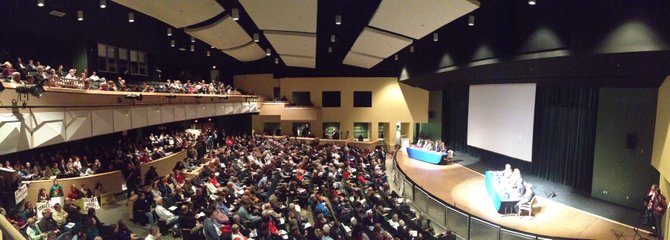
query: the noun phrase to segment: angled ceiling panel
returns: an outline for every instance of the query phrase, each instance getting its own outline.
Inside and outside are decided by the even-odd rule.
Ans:
[[[385,59],[381,58],[380,58],[363,54],[354,52],[355,51],[349,51],[349,52],[345,57],[343,61],[343,64],[359,67],[370,69]]]
[[[359,36],[352,47],[351,51],[374,56],[381,58],[385,58],[397,52],[411,44],[412,44],[413,40],[409,38],[404,37],[390,33],[367,27],[366,27]]]
[[[260,48],[257,44],[251,41],[246,44],[239,47],[225,50],[223,52],[238,60],[242,62],[246,62],[258,60],[262,58],[266,57],[264,50]]]
[[[193,29],[185,29],[186,33],[205,42],[214,47],[225,50],[241,46],[253,40],[246,31],[235,21],[228,15],[227,15],[211,25]]]
[[[289,55],[309,57],[315,58],[316,54],[316,34],[310,33],[283,32],[277,31],[264,31],[265,36],[272,45],[276,51],[281,55]]]
[[[279,55],[287,66],[297,67],[310,68],[315,68],[316,63],[316,59],[313,57],[296,56],[288,55]]]
[[[158,1],[154,0],[113,0],[113,1],[136,11],[140,12],[164,22],[176,28],[180,28],[196,24],[212,18],[224,11],[224,8],[215,0],[191,0],[187,1],[181,0],[162,0]]]
[[[430,33],[450,22],[478,8],[480,3],[475,0],[451,0],[419,1],[421,2],[402,0],[383,0],[368,25],[396,33],[416,39],[420,39]]]
[[[274,30],[298,32],[312,33],[316,33],[317,26],[317,12],[318,0],[239,0],[246,11],[260,29],[265,30]]]

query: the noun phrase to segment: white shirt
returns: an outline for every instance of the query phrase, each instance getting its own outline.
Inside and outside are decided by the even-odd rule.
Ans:
[[[157,205],[155,209],[156,214],[158,215],[160,219],[167,221],[169,221],[176,217],[174,214],[167,209],[165,208],[161,205]]]
[[[97,75],[93,75],[88,78],[94,81],[99,81],[100,79]]]

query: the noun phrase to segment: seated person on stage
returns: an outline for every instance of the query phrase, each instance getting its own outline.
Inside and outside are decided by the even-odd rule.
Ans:
[[[497,176],[502,178],[501,181],[503,181],[503,179],[508,179],[513,173],[513,171],[510,164],[505,164],[505,166],[504,170],[500,171],[499,170],[496,174]]]
[[[518,196],[523,196],[525,192],[525,188],[523,184],[523,180],[521,176],[520,170],[516,167],[513,172],[512,176],[510,179],[510,185],[509,185],[514,193]]]
[[[532,200],[535,195],[532,184],[525,182],[523,182],[524,187],[525,189],[525,191],[524,195],[522,195],[519,201],[516,205],[515,207],[515,211],[518,212],[519,210],[519,206],[523,204],[528,204]]]
[[[431,150],[433,145],[432,146],[432,142],[430,140],[426,139],[425,142],[425,143],[422,148],[424,150]]]

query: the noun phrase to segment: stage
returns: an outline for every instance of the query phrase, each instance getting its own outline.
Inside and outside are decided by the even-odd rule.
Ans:
[[[632,239],[635,233],[632,226],[602,217],[550,199],[536,190],[538,201],[534,206],[533,217],[501,216],[495,209],[486,191],[484,175],[458,163],[446,165],[436,165],[411,159],[404,153],[398,153],[397,158],[398,166],[407,177],[425,190],[446,203],[477,217],[508,228],[533,234],[553,237],[591,239]],[[649,237],[648,232],[639,230],[644,237]]]

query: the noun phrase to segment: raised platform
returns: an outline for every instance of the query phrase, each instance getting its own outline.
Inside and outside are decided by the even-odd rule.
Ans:
[[[458,164],[442,165],[435,165],[414,160],[403,154],[398,154],[396,158],[399,169],[406,175],[409,180],[428,194],[429,198],[420,201],[429,201],[433,198],[449,206],[470,214],[475,218],[479,218],[507,229],[519,231],[535,235],[574,239],[632,239],[635,233],[632,226],[624,224],[565,205],[540,196],[533,210],[533,217],[501,216],[491,204],[491,200],[486,191],[484,175]],[[642,236],[648,236],[647,232],[641,230]],[[456,232],[461,235],[469,233]]]

